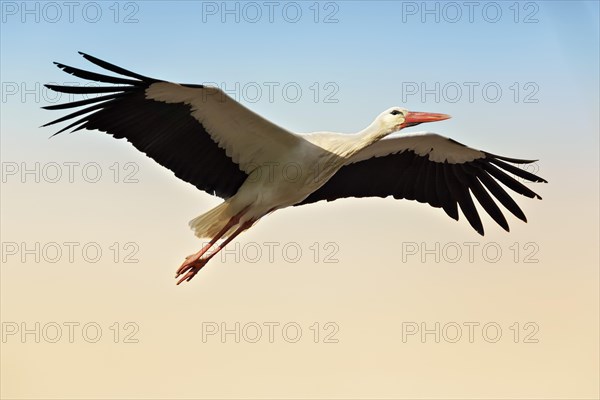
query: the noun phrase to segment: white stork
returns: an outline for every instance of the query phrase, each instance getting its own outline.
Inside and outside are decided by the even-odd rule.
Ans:
[[[139,150],[173,172],[179,178],[210,194],[223,198],[224,202],[189,222],[198,238],[210,238],[210,242],[194,255],[188,256],[177,272],[178,284],[192,279],[213,256],[239,234],[269,213],[282,208],[349,197],[389,197],[418,201],[442,209],[453,219],[458,220],[458,205],[472,227],[480,234],[484,234],[483,226],[471,196],[472,193],[486,212],[507,232],[510,227],[492,195],[512,214],[526,222],[524,213],[500,184],[528,198],[542,198],[505,172],[533,182],[547,182],[541,178],[509,163],[524,164],[534,161],[503,157],[468,147],[448,138],[432,133],[392,134],[404,128],[426,122],[440,121],[451,117],[444,114],[413,112],[396,106],[383,112],[366,128],[355,134],[324,132],[297,134],[278,126],[247,109],[217,88],[198,85],[170,83],[140,75],[80,52],[87,61],[121,76],[110,76],[55,63],[62,70],[77,77],[113,85],[100,87],[45,85],[54,91],[73,94],[106,94],[88,99],[44,107],[53,110],[87,106],[43,126],[47,126],[82,116],[55,134],[73,127],[72,132],[83,129],[103,131],[118,139],[125,138]]]

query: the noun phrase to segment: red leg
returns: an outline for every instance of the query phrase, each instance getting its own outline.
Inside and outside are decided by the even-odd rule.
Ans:
[[[177,286],[184,281],[190,281],[198,272],[201,268],[205,266],[208,262],[230,242],[237,236],[244,231],[250,227],[251,227],[255,220],[250,220],[245,222],[237,229],[221,244],[216,246],[216,250],[211,253],[205,258],[201,258],[196,260],[189,265],[189,267],[184,270],[175,277],[177,277],[183,273],[187,271],[187,273],[177,282]]]
[[[238,223],[240,219],[247,209],[247,207],[240,212],[231,218],[228,222],[210,241],[210,242],[201,249],[196,253],[187,257],[183,263],[178,269],[176,273],[176,278],[191,268],[192,264],[196,262],[230,229]]]

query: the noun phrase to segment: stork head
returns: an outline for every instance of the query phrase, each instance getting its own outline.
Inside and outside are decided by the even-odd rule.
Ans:
[[[376,120],[384,136],[410,126],[414,126],[422,123],[439,121],[451,118],[448,114],[444,114],[410,111],[400,107],[392,107],[378,116]]]

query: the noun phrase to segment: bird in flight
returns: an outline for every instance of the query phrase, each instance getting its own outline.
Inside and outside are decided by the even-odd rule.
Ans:
[[[330,132],[294,133],[259,116],[230,97],[218,88],[201,85],[173,83],[143,76],[84,53],[79,53],[88,61],[112,73],[107,75],[55,63],[62,70],[79,78],[111,85],[97,86],[71,86],[47,84],[48,88],[57,92],[97,96],[77,101],[43,107],[49,111],[84,107],[42,126],[77,119],[59,131],[98,130],[127,141],[181,179],[208,193],[223,198],[221,204],[189,222],[197,237],[211,239],[204,247],[186,259],[176,272],[177,284],[191,280],[208,261],[232,240],[267,214],[282,208],[351,197],[389,197],[418,201],[443,210],[450,217],[459,220],[459,207],[470,225],[482,236],[485,232],[472,195],[495,222],[509,232],[508,222],[494,199],[515,216],[526,222],[526,216],[505,188],[530,198],[542,198],[509,174],[531,182],[547,182],[517,165],[536,161],[504,157],[472,148],[435,133],[396,133],[407,127],[448,119],[449,115],[411,111],[400,107],[393,107],[379,114],[369,126],[357,133],[345,134]]]

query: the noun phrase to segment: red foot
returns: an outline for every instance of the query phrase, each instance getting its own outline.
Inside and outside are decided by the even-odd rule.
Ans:
[[[187,258],[185,262],[182,265],[177,271],[175,279],[184,274],[185,274],[177,283],[177,285],[185,281],[189,281],[197,274],[200,269],[206,265],[209,260],[208,258],[204,258],[196,257],[196,254]]]
[[[257,219],[253,219],[245,222],[239,227],[228,237],[220,245],[216,245],[216,250],[205,256],[205,254],[230,228],[232,226],[237,223],[242,212],[231,219],[229,223],[212,239],[210,243],[205,246],[198,252],[187,257],[183,264],[177,270],[175,278],[185,274],[177,283],[177,285],[185,281],[190,281],[198,272],[201,268],[205,266],[212,257],[220,251],[233,239],[242,232],[250,227]]]

